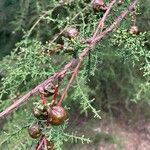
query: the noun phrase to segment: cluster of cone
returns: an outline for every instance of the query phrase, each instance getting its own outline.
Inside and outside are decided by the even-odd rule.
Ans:
[[[30,137],[35,138],[33,139],[39,138],[43,136],[42,133],[42,127],[41,123],[42,121],[47,125],[45,126],[54,125],[59,125],[63,124],[67,117],[67,113],[66,109],[59,105],[55,104],[51,106],[43,105],[43,107],[42,107],[38,105],[34,107],[33,115],[38,119],[38,123],[34,123],[28,128],[28,132],[30,136]],[[51,141],[46,140],[46,146],[47,150],[54,150],[54,143]],[[51,96],[55,93],[53,92],[54,93],[49,93],[43,96]]]

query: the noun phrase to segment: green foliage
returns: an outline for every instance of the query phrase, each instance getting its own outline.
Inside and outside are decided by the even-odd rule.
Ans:
[[[85,138],[83,134],[81,137],[76,135],[77,134],[76,132],[69,134],[71,133],[66,133],[65,131],[67,127],[67,123],[64,124],[60,126],[53,126],[46,129],[47,130],[49,131],[44,134],[49,138],[46,139],[54,141],[55,145],[55,148],[59,150],[61,150],[63,145],[63,142],[69,142],[67,141],[75,142],[76,142],[76,143],[80,141],[80,142],[85,143],[89,143],[91,142],[89,138]]]
[[[10,97],[13,99],[15,98],[15,94],[16,92],[27,91],[31,86],[35,85],[41,81],[42,80],[47,78],[48,76],[49,75],[55,72],[55,68],[52,66],[51,59],[48,55],[45,55],[42,51],[43,47],[42,43],[35,40],[23,40],[23,41],[17,44],[17,47],[14,52],[13,51],[10,57],[9,57],[8,56],[6,60],[3,60],[3,66],[5,63],[5,67],[2,68],[5,69],[6,68],[8,76],[3,80],[2,78],[2,82],[3,88],[1,94],[2,95],[6,93],[9,93]],[[8,61],[9,58],[9,62]]]
[[[145,33],[142,33],[139,35],[138,36],[129,34],[127,30],[123,30],[119,31],[119,29],[114,36],[113,40],[112,38],[112,43],[117,46],[117,52],[119,52],[119,55],[123,57],[125,62],[130,60],[133,65],[133,67],[138,60],[139,62],[141,58],[145,56],[146,53],[147,55],[147,51],[145,47],[144,46],[146,41],[144,41],[145,39]]]
[[[78,54],[85,48],[84,39],[90,37],[94,30],[97,24],[97,20],[102,16],[103,12],[94,12],[90,6],[89,1],[81,0],[73,1],[69,1],[61,3],[55,0],[51,1],[32,1],[26,0],[28,1],[20,1],[12,3],[11,1],[4,2],[3,7],[12,6],[10,7],[18,6],[13,18],[9,23],[13,26],[9,30],[21,35],[21,39],[15,41],[15,46],[10,55],[3,57],[3,59],[0,63],[0,72],[3,77],[0,84],[0,110],[4,110],[7,106],[11,104],[13,99],[18,98],[18,95],[22,95],[46,79],[64,66],[70,59],[78,57]],[[101,109],[107,111],[106,106],[111,112],[111,109],[116,107],[116,104],[120,104],[121,95],[125,101],[122,102],[125,107],[130,105],[130,100],[137,102],[144,100],[148,102],[150,96],[148,91],[150,87],[149,83],[150,71],[150,53],[146,46],[145,33],[141,33],[138,35],[132,35],[128,33],[128,29],[131,23],[131,16],[128,16],[122,23],[120,27],[108,37],[95,46],[85,60],[76,77],[64,102],[65,107],[70,107],[73,112],[76,107],[80,108],[80,113],[84,113],[88,116],[90,111],[96,118],[101,119],[100,113]],[[13,113],[13,115],[9,117],[1,133],[0,140],[2,136],[4,140],[0,144],[3,149],[11,149],[16,143],[16,138],[19,144],[15,147],[17,150],[22,149],[28,149],[37,144],[38,140],[31,140],[27,134],[26,127],[33,122],[38,122],[32,115],[33,108],[33,104],[39,100],[39,97],[34,97],[30,103]],[[67,122],[61,126],[51,126],[47,128],[43,128],[43,131],[49,140],[53,140],[57,149],[61,150],[64,142],[71,140],[73,142],[81,141],[89,144],[90,140],[84,136],[78,137],[75,132],[71,133],[66,131],[68,130]],[[70,25],[77,27],[80,32],[78,37],[71,40],[62,36],[60,33]],[[113,10],[117,16],[130,1],[126,1],[121,7],[115,6]],[[63,91],[68,82],[68,78],[71,74],[71,71],[69,71],[63,81],[61,86],[60,93]],[[110,25],[114,19],[114,15],[110,15],[106,22],[106,26]],[[53,50],[57,48],[58,44],[63,44],[65,48],[64,50],[58,48],[56,51]],[[113,95],[117,95],[120,94],[118,99],[114,99]],[[48,102],[50,103],[52,99],[49,97]]]
[[[35,119],[33,117],[31,112],[30,111],[33,106],[30,102],[28,105],[28,107],[22,107],[21,109],[17,110],[17,112],[8,117],[4,127],[3,126],[3,130],[1,130],[0,139],[2,139],[0,143],[0,149],[12,149],[12,147],[19,150],[24,149],[24,150],[32,147],[32,146],[35,142],[30,138],[27,131],[27,127],[33,122],[31,121],[35,121]]]
[[[118,54],[122,57],[125,63],[129,63],[129,62],[133,65],[131,66],[136,66],[142,73],[143,71],[143,82],[138,84],[139,85],[135,84],[137,87],[138,85],[138,89],[136,89],[136,93],[134,97],[134,101],[144,99],[141,97],[145,97],[145,101],[149,96],[148,92],[149,88],[149,81],[148,83],[150,72],[150,59],[149,61],[150,55],[149,51],[145,46],[145,45],[147,41],[145,39],[145,34],[147,33],[141,33],[137,36],[135,35],[131,35],[126,31],[128,30],[120,30],[122,31],[117,31],[115,35],[114,34],[115,38],[112,39],[112,43],[115,45],[117,45],[117,50]],[[137,65],[138,63],[138,67]]]

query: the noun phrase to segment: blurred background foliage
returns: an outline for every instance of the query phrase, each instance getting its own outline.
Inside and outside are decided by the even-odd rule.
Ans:
[[[0,85],[1,91],[0,111],[3,110],[13,102],[12,100],[25,93],[58,70],[69,60],[75,55],[83,50],[84,46],[81,42],[84,38],[89,37],[93,31],[98,19],[103,13],[95,13],[89,5],[89,0],[66,1],[46,0],[4,0],[0,2],[0,77],[1,81]],[[65,101],[65,105],[70,108],[70,119],[73,119],[73,116],[82,112],[86,117],[93,118],[92,111],[95,117],[100,118],[100,115],[106,114],[117,117],[122,116],[125,118],[132,117],[137,117],[143,114],[149,119],[150,91],[150,55],[149,51],[150,47],[150,4],[149,0],[140,0],[140,9],[137,19],[137,23],[141,32],[141,34],[137,36],[132,36],[127,32],[131,24],[131,15],[126,19],[116,31],[114,34],[111,34],[106,38],[91,51],[90,62],[88,56],[79,72],[78,78],[74,82]],[[15,142],[19,144],[14,149],[27,149],[32,147],[37,141],[31,142],[31,140],[28,136],[26,130],[24,130],[34,119],[32,115],[33,102],[39,100],[38,95],[35,95],[31,101],[8,117],[8,119],[0,120],[0,126],[2,129],[0,139],[3,137],[4,141],[1,142],[2,148],[9,150]],[[73,24],[80,30],[80,36],[72,41],[62,37],[57,38],[54,43],[50,43],[64,27]],[[52,56],[48,54],[47,50],[57,46],[57,44],[64,44],[74,49],[74,51],[68,54],[64,51],[55,52]],[[62,91],[68,80],[69,79],[65,79],[62,85]],[[127,5],[125,4],[115,13],[117,14]],[[78,12],[82,12],[78,16],[74,18]],[[111,21],[114,19],[110,17],[109,20]],[[135,113],[133,115],[133,109]],[[99,110],[101,111],[99,115]]]

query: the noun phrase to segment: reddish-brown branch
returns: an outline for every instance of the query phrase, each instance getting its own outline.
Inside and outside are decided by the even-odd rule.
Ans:
[[[46,106],[47,100],[45,96],[44,88],[42,86],[40,89],[39,87],[39,92],[41,100],[44,106],[45,104]]]
[[[78,70],[83,60],[82,58],[74,70],[72,75],[63,93],[58,103],[58,105],[62,106],[60,105],[62,105],[62,101],[63,101],[65,97],[72,82],[77,73]]]
[[[101,34],[100,34],[96,37],[95,38],[92,42],[92,43],[96,43],[100,40],[101,40],[103,36],[104,36],[110,32],[116,27],[117,27],[117,26],[124,18],[128,13],[128,12],[132,11],[138,1],[139,0],[134,0],[128,7],[125,11],[123,11],[119,17],[111,24],[109,28],[108,28]]]
[[[15,109],[19,107],[28,100],[29,96],[30,97],[37,92],[38,92],[39,88],[43,87],[43,88],[45,87],[55,80],[59,78],[63,78],[68,70],[75,64],[77,63],[79,66],[78,68],[75,68],[78,70],[80,66],[82,62],[82,61],[92,47],[99,41],[103,38],[117,26],[128,13],[129,12],[133,9],[136,4],[138,0],[134,0],[126,10],[122,12],[120,16],[115,20],[113,24],[104,31],[102,32],[92,40],[92,42],[88,48],[84,49],[82,53],[79,56],[79,60],[77,59],[73,59],[67,64],[65,66],[62,70],[56,73],[52,76],[50,77],[42,83],[40,84],[29,92],[19,99],[15,101],[12,105],[7,108],[2,112],[0,114],[0,118],[1,118],[7,115],[13,111]],[[60,103],[63,103],[61,102],[66,94],[65,95],[63,94]],[[69,79],[72,81],[70,81],[72,84],[73,79]],[[72,76],[74,76],[77,74],[75,73],[73,74],[76,74]],[[68,88],[66,88],[67,90],[65,91],[68,91]],[[73,77],[72,77],[70,78],[75,78]]]
[[[41,140],[40,141],[40,142],[35,149],[36,150],[41,150],[43,146],[47,146],[44,144],[46,144],[46,140],[44,136],[43,136]]]
[[[40,97],[42,101],[43,105],[46,105],[47,101],[44,94],[42,93],[40,93]]]
[[[15,109],[19,107],[27,101],[29,97],[30,97],[34,94],[38,92],[39,92],[40,89],[45,87],[47,86],[55,80],[59,78],[63,78],[68,70],[75,64],[77,63],[77,60],[76,59],[72,59],[69,63],[65,65],[65,67],[60,70],[60,71],[56,73],[52,76],[50,77],[46,80],[37,86],[26,94],[14,102],[11,106],[7,107],[4,111],[0,113],[0,118],[4,117],[10,113]]]
[[[56,104],[58,92],[58,86],[57,88],[56,86],[55,91],[53,96],[52,105],[55,104]]]
[[[79,56],[79,60],[80,59],[77,65],[73,71],[72,75],[64,91],[63,92],[63,93],[58,104],[58,105],[62,105],[62,101],[63,101],[69,89],[69,88],[75,77],[84,59],[83,55],[84,57],[96,43],[93,44],[89,45],[88,47],[83,50],[84,54],[84,56],[83,53],[82,52]],[[98,30],[99,32],[100,28],[103,28],[104,24],[105,21],[107,17],[110,12],[110,11],[115,3],[116,1],[117,0],[112,0],[112,1],[108,7],[107,11],[105,12],[103,16],[98,23],[98,25],[95,32],[94,32],[92,37],[93,41],[94,39],[98,33]]]
[[[57,100],[58,92],[61,82],[61,80],[59,80],[57,86],[56,84],[55,91],[53,96],[52,105],[53,105],[57,104]]]
[[[97,26],[96,30],[93,35],[92,39],[94,39],[96,37],[100,30],[100,28],[102,32],[104,25],[105,21],[111,10],[113,5],[116,3],[116,0],[112,0],[112,1],[108,7],[102,18],[99,22]]]
[[[99,22],[95,32],[94,33],[92,39],[91,37],[91,42],[89,46],[90,47],[85,48],[81,54],[82,55],[79,55],[80,60],[78,64],[74,70],[73,69],[73,73],[64,91],[63,92],[63,93],[58,104],[58,105],[62,105],[62,103],[68,91],[70,86],[78,71],[84,59],[85,55],[87,55],[92,47],[94,47],[96,43],[106,35],[106,34],[114,29],[116,24],[119,24],[124,17],[126,16],[128,11],[132,9],[131,8],[136,4],[136,2],[129,6],[127,10],[123,12],[122,13],[116,20],[112,25],[103,32],[102,32],[96,37],[96,34],[97,36],[99,30],[103,28],[104,24],[105,21],[112,7],[116,1],[117,0],[112,0],[112,1],[108,7],[107,11],[105,13],[102,18]],[[95,38],[96,39],[98,40],[96,42]],[[121,19],[119,19],[120,17]]]

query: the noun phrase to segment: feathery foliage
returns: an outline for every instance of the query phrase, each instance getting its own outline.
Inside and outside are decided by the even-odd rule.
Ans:
[[[5,56],[0,63],[0,72],[2,76],[0,88],[1,92],[0,97],[0,111],[4,110],[9,105],[13,102],[13,100],[18,98],[18,95],[22,95],[53,74],[60,69],[72,58],[76,58],[81,51],[85,48],[85,44],[83,44],[83,40],[91,36],[97,24],[97,20],[103,15],[103,12],[96,12],[92,9],[89,1],[87,0],[65,1],[59,2],[55,0],[46,1],[34,0],[19,1],[5,0],[1,5],[15,13],[9,23],[11,27],[8,29],[16,35],[15,46],[10,55]],[[149,103],[150,94],[148,93],[150,86],[149,80],[150,74],[150,52],[146,46],[145,33],[141,33],[138,35],[131,35],[128,31],[131,25],[132,16],[128,16],[117,29],[92,49],[89,55],[85,60],[72,85],[67,97],[64,102],[64,105],[72,110],[74,107],[73,103],[80,108],[80,113],[84,113],[87,115],[91,111],[94,116],[99,119],[101,118],[100,111],[106,107],[110,109],[115,104],[119,101],[109,101],[113,99],[108,94],[114,90],[114,85],[119,89],[120,95],[124,95],[125,103],[129,104],[131,100],[135,102],[144,100]],[[8,150],[15,146],[16,150],[31,148],[37,144],[39,140],[31,140],[28,135],[26,128],[33,122],[38,122],[32,115],[33,107],[33,102],[39,101],[38,95],[35,95],[30,101],[29,103],[19,109],[11,115],[9,117],[0,135],[0,139],[3,139],[0,144],[0,148]],[[67,132],[67,120],[62,126],[51,126],[47,128],[43,128],[42,132],[46,135],[48,139],[54,141],[56,149],[61,150],[64,142],[71,140],[73,142],[81,141],[83,143],[88,143],[90,142],[89,138],[81,137],[74,131],[71,133]],[[79,32],[78,37],[71,40],[62,36],[60,32],[69,26],[74,26],[78,28]],[[109,26],[116,17],[113,14],[119,15],[122,10],[129,4],[130,0],[126,0],[119,8],[116,4],[106,22],[106,27]],[[71,70],[63,81],[61,86],[60,93],[64,90],[65,85],[67,85]],[[3,12],[9,19],[11,14]],[[57,47],[61,44],[65,45],[63,49]],[[51,103],[51,97],[47,100]],[[3,29],[2,33],[7,29]],[[12,40],[15,36],[11,36]],[[3,40],[2,43],[7,44]],[[95,104],[98,103],[98,108]]]

